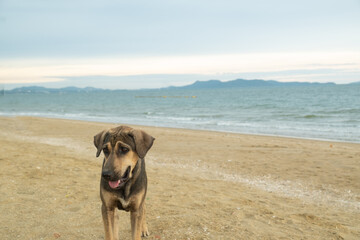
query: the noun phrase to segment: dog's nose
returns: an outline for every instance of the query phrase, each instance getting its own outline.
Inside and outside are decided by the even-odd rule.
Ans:
[[[111,175],[110,171],[103,171],[102,173],[102,177],[106,180],[110,180],[111,179]]]

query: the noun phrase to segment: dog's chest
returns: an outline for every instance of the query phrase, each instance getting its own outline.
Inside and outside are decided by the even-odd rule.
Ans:
[[[117,204],[117,208],[120,210],[130,211],[130,201],[127,201],[121,198],[118,198]]]

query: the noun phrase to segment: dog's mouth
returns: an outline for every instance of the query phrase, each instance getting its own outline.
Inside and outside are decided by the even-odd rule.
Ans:
[[[114,189],[118,188],[126,182],[127,182],[130,176],[131,167],[129,166],[123,175],[119,180],[115,181],[109,181],[109,186]]]

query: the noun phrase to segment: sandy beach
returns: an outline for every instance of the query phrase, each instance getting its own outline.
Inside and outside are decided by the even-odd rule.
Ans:
[[[150,235],[147,239],[284,239],[360,239],[360,144],[322,141],[276,137],[152,127],[132,126],[144,130],[157,139],[146,157],[149,186],[146,199],[147,209],[147,219]],[[97,158],[92,136],[103,130],[120,125],[114,124],[28,117],[5,118],[0,116],[0,189],[0,233],[1,239],[105,239],[100,207],[99,185],[102,157]],[[120,239],[131,239],[129,212],[120,212]]]

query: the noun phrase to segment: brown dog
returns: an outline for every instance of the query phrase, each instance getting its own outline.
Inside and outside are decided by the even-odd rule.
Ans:
[[[104,156],[100,186],[100,195],[102,202],[102,213],[105,231],[105,239],[108,240],[118,239],[118,218],[116,208],[120,210],[130,211],[132,235],[132,239],[136,240],[141,239],[141,236],[149,236],[145,216],[145,204],[144,202],[147,190],[147,178],[144,157],[153,144],[154,138],[143,131],[124,126],[120,126],[116,128],[101,132],[94,137],[94,144],[97,149],[96,158],[103,150]]]

